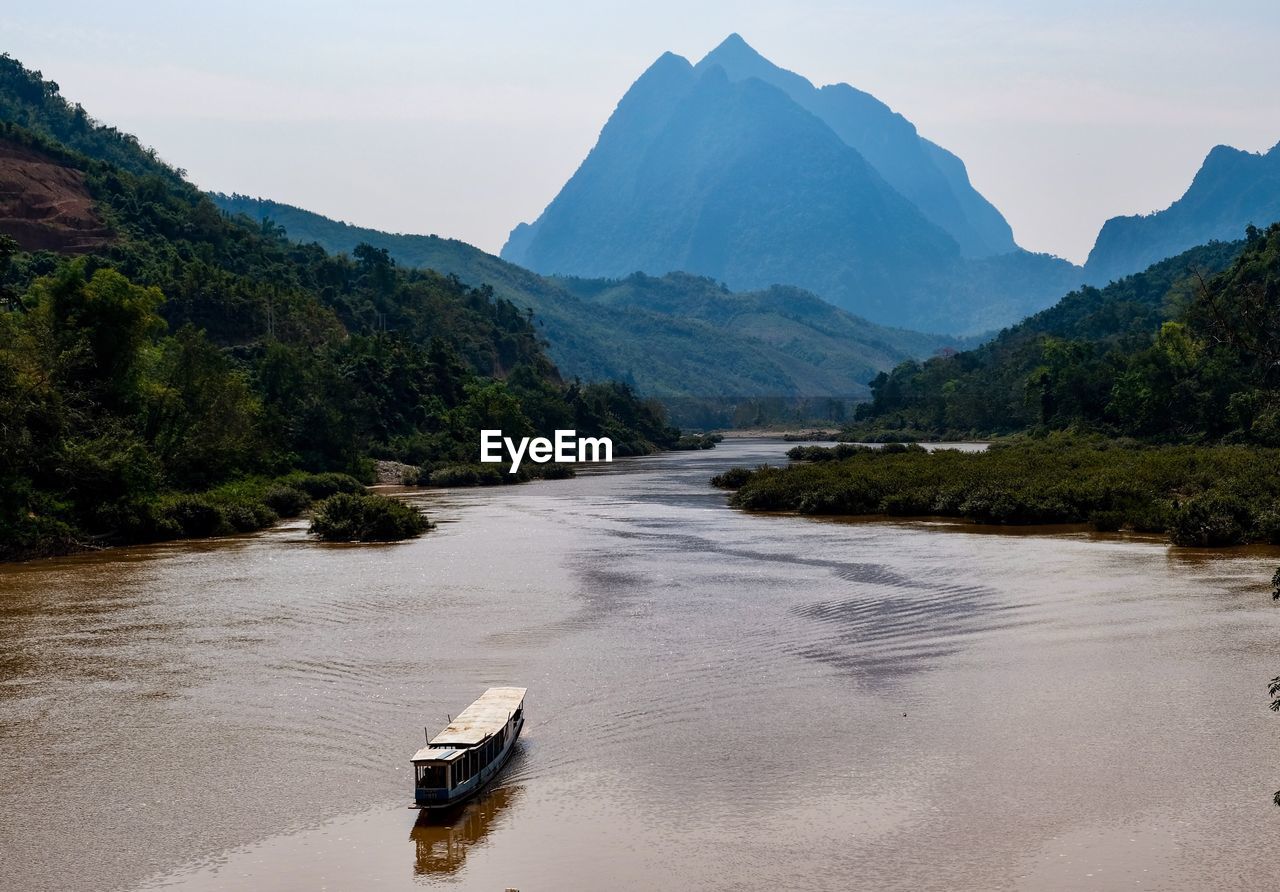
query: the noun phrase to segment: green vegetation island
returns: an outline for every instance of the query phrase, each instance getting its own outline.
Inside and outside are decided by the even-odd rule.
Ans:
[[[983,452],[933,451],[900,443],[880,449],[846,443],[830,447],[796,447],[789,468],[733,469],[712,482],[735,491],[731,503],[745,509],[836,515],[944,516],[998,524],[1088,523],[1097,529],[1163,533],[1176,545],[1220,546],[1254,542],[1280,543],[1280,223],[1263,231],[1250,226],[1243,241],[1200,247],[1100,289],[1083,288],[976,349],[903,364],[873,381],[874,399],[860,408],[843,438],[850,441],[957,440],[1000,438]]]

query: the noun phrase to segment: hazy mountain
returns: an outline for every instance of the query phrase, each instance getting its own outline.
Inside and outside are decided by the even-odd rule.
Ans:
[[[1144,268],[1157,261],[1208,241],[1238,239],[1249,223],[1261,228],[1280,220],[1280,143],[1265,154],[1251,153],[1220,145],[1210,151],[1185,194],[1166,209],[1146,215],[1122,216],[1105,221],[1084,268],[1089,281],[1101,284]]]
[[[349,252],[361,241],[386,250],[400,264],[454,275],[469,285],[490,284],[496,294],[530,310],[549,344],[550,355],[564,374],[590,380],[610,377],[630,382],[644,394],[662,397],[823,396],[864,397],[868,379],[907,358],[928,356],[956,340],[878,326],[851,315],[801,289],[781,287],[736,294],[707,278],[677,273],[659,278],[636,274],[622,279],[554,279],[541,276],[459,241],[428,235],[400,235],[352,226],[294,207],[262,199],[214,194],[213,199],[224,210],[282,226],[293,240],[317,243],[329,251]]]
[[[964,163],[953,154],[918,135],[915,125],[873,96],[844,83],[815,88],[805,77],[778,67],[751,48],[739,35],[733,34],[694,66],[696,72],[719,66],[736,82],[753,77],[779,88],[802,107],[818,117],[848,145],[856,149],[893,188],[913,203],[928,219],[948,233],[967,256],[985,256],[1016,251],[1012,230],[999,211],[971,186]]]
[[[669,54],[658,60],[626,95],[578,172],[537,222],[522,264],[540,272],[616,278],[637,270],[656,273],[684,269],[724,280],[734,287],[763,287],[775,282],[799,283],[827,293],[851,270],[876,294],[888,294],[897,268],[934,264],[941,258],[959,257],[958,246],[819,120],[779,90],[756,79],[733,82],[719,66],[698,73],[686,60]],[[519,253],[508,247],[503,258],[521,263]]]
[[[844,84],[818,89],[802,77],[774,66],[734,35],[695,66],[679,56],[664,53],[629,89],[606,124],[595,147],[536,222],[515,228],[501,256],[544,274],[620,277],[637,270],[655,274],[683,270],[713,277],[736,289],[755,289],[778,283],[795,284],[874,321],[920,329],[971,333],[1016,321],[1079,282],[1079,269],[1056,258],[1018,251],[1002,216],[972,188],[960,159],[918,136],[913,125],[870,96]],[[1011,257],[1022,278],[1016,284],[990,275],[991,265],[975,267],[970,258]]]

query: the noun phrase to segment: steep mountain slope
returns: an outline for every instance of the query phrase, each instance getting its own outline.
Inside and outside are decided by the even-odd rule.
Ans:
[[[1208,241],[1236,239],[1249,223],[1263,228],[1280,219],[1280,143],[1265,154],[1251,153],[1220,145],[1210,151],[1185,194],[1168,208],[1151,214],[1111,218],[1103,225],[1084,268],[1089,281],[1100,284],[1146,267],[1152,263]]]
[[[679,269],[711,276],[738,288],[755,288],[778,282],[799,284],[825,294],[835,290],[846,271],[856,269],[867,291],[886,298],[891,292],[895,269],[927,265],[958,256],[958,247],[821,122],[775,88],[754,79],[732,82],[718,66],[697,73],[684,59],[666,55],[640,79],[602,133],[600,143],[536,225],[522,264],[540,272],[616,278],[637,270],[658,273]],[[792,225],[801,214],[810,225]],[[510,249],[503,257],[522,262]]]
[[[0,53],[0,120],[40,133],[71,150],[114,165],[135,175],[155,175],[174,183],[182,181],[182,172],[161,161],[154,150],[141,144],[137,137],[92,119],[79,103],[69,103],[60,95],[57,83],[44,78],[40,72],[28,69],[7,53]]]
[[[637,271],[656,274],[679,270],[710,276],[740,291],[787,283],[810,290],[843,308],[877,322],[922,330],[973,333],[1015,321],[1078,283],[1078,269],[1059,259],[1017,251],[1004,218],[972,188],[960,160],[918,136],[913,125],[871,97],[844,85],[817,90],[804,78],[770,64],[734,35],[695,66],[672,54],[664,54],[629,88],[582,165],[535,222],[514,229],[501,256],[541,273],[615,278]],[[1022,277],[1015,283],[991,272],[1015,267]],[[1013,258],[995,266],[974,264],[997,258]]]
[[[817,88],[804,77],[775,65],[750,47],[738,34],[732,34],[694,67],[699,72],[718,66],[735,82],[755,78],[782,89],[792,100],[827,124],[844,142],[858,151],[897,191],[914,204],[930,221],[947,231],[966,256],[987,256],[1017,250],[1010,227],[998,210],[972,187],[962,160],[918,134],[915,125],[873,96],[844,83]]]
[[[283,227],[291,239],[346,253],[362,242],[386,250],[402,266],[432,269],[472,285],[489,285],[497,296],[530,310],[559,368],[567,375],[585,378],[613,377],[629,382],[645,394],[663,397],[802,396],[866,396],[866,383],[877,371],[958,343],[953,339],[875,326],[796,288],[776,288],[757,293],[734,293],[706,278],[684,275],[655,278],[637,274],[621,280],[547,279],[460,241],[431,236],[391,234],[341,223],[295,207],[263,199],[215,194],[212,199],[225,211]]]

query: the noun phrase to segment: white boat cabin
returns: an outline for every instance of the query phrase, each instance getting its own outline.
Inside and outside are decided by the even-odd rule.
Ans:
[[[523,725],[523,701],[527,689],[513,687],[491,688],[451,721],[449,725],[412,757],[415,770],[415,807],[435,808],[454,804],[474,794],[499,771],[509,756]]]

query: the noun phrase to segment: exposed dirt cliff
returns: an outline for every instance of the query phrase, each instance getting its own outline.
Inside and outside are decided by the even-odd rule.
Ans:
[[[113,234],[104,225],[85,186],[82,172],[67,167],[31,148],[0,140],[0,233],[14,238],[24,250],[52,250],[65,253],[73,253],[90,250],[112,240]]]

